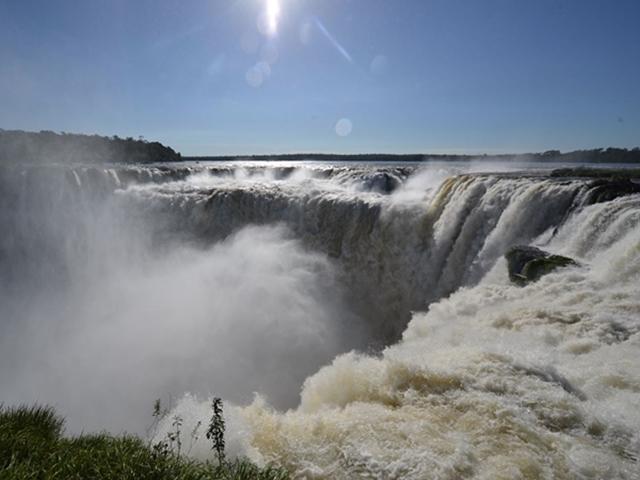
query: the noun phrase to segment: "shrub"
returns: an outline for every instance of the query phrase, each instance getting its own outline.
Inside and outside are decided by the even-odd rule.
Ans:
[[[49,407],[36,406],[32,407],[21,406],[16,408],[0,408],[0,479],[14,479],[83,480],[87,479],[186,480],[284,480],[289,478],[287,472],[274,467],[261,468],[244,459],[221,463],[201,462],[182,456],[172,449],[157,450],[135,435],[113,436],[106,433],[68,437],[63,436],[63,420]],[[173,423],[177,433],[176,442],[180,435],[180,421]]]

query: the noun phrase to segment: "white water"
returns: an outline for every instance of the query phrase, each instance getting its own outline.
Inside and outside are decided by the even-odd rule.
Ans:
[[[518,175],[476,175],[451,178],[450,168],[329,167],[315,166],[282,170],[266,168],[195,168],[191,170],[119,169],[95,176],[79,168],[67,176],[83,195],[101,185],[110,199],[101,216],[83,215],[76,203],[64,223],[36,221],[52,239],[46,245],[70,244],[70,231],[80,230],[71,250],[53,249],[71,271],[72,286],[55,295],[36,289],[54,314],[42,322],[43,305],[30,303],[29,315],[13,316],[15,342],[2,343],[0,385],[10,400],[58,402],[79,426],[122,428],[159,394],[193,391],[203,398],[185,397],[155,435],[160,439],[169,428],[174,413],[183,416],[185,433],[209,419],[207,393],[219,395],[246,407],[227,407],[232,454],[246,454],[258,462],[276,461],[305,478],[637,478],[640,443],[640,296],[640,198],[636,195],[582,208],[578,203],[586,181]],[[576,258],[582,266],[557,271],[524,288],[510,285],[502,255],[513,244],[532,244]],[[32,213],[21,211],[14,239],[33,241]],[[396,340],[402,331],[402,339],[379,354],[337,353]],[[32,286],[30,257],[14,268]],[[191,447],[191,455],[209,456],[210,448],[201,438]],[[388,195],[380,190],[389,183],[379,172],[394,176],[400,186]],[[65,326],[53,340],[48,325]],[[254,390],[262,394],[251,403],[246,397]],[[298,387],[306,376],[297,408]],[[92,262],[76,262],[79,253]],[[55,262],[44,273],[58,270]]]
[[[549,247],[574,255],[591,265],[555,273],[523,289],[508,284],[503,261],[476,287],[462,290],[431,306],[428,313],[415,313],[400,343],[386,349],[380,358],[351,354],[339,357],[305,382],[300,408],[280,415],[257,402],[242,411],[252,428],[252,443],[267,460],[274,459],[309,477],[334,478],[376,477],[380,478],[637,478],[640,447],[640,366],[637,361],[640,346],[639,297],[640,251],[639,198],[591,207],[578,215]],[[610,243],[607,230],[601,231],[587,248],[582,242],[559,242],[564,235],[572,237],[612,217],[626,213],[627,230],[616,242]]]

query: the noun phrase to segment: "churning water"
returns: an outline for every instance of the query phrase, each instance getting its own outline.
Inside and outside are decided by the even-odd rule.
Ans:
[[[640,478],[640,194],[597,203],[589,202],[590,179],[552,177],[527,165],[521,172],[504,172],[504,165],[335,165],[301,162],[289,164],[224,164],[91,167],[15,167],[2,170],[0,202],[0,316],[0,389],[4,403],[40,401],[56,405],[68,418],[72,429],[143,430],[154,398],[171,396],[188,432],[209,418],[208,395],[223,396],[227,403],[230,449],[259,462],[277,461],[302,478],[405,478]],[[525,243],[576,259],[579,265],[559,270],[526,287],[510,283],[503,255],[508,247]],[[199,439],[190,451],[195,456],[210,455],[209,445]],[[155,434],[161,436],[171,427],[169,419]]]

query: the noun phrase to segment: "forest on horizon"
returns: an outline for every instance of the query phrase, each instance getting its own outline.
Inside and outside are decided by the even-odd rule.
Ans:
[[[483,159],[501,161],[588,163],[640,163],[640,146],[631,149],[614,147],[578,150],[564,153],[558,150],[550,150],[539,153],[502,154],[491,155],[487,154],[476,155],[462,154],[397,154],[375,153],[353,154],[299,153],[290,154],[183,156],[172,148],[155,141],[149,141],[139,136],[136,140],[132,137],[121,138],[116,135],[111,137],[50,131],[30,132],[19,130],[0,130],[0,164],[29,163],[144,163],[190,161],[226,161],[243,160],[264,161],[275,160],[358,161],[386,162],[463,161]]]

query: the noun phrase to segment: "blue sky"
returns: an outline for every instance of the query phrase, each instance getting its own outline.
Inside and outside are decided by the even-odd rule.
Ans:
[[[294,152],[514,152],[611,146],[630,147],[640,145],[640,1],[634,0],[195,0],[0,0],[0,127],[6,129],[49,130],[139,137],[161,141],[188,155]]]

